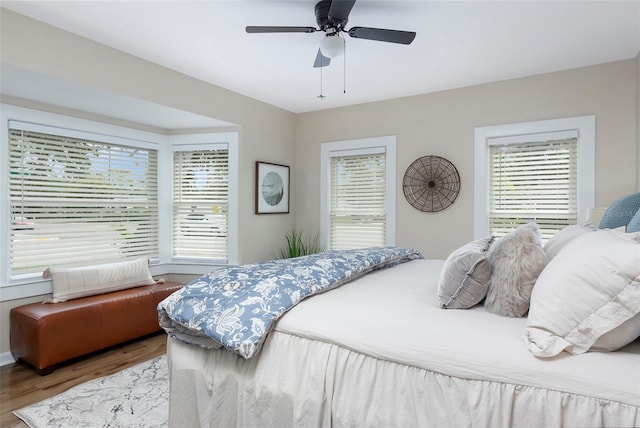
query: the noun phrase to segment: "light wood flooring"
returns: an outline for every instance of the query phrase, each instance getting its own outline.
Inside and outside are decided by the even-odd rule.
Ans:
[[[70,361],[66,363],[61,363],[52,374],[45,376],[40,376],[28,365],[21,363],[15,363],[0,367],[0,427],[7,428],[27,427],[11,412],[15,410],[58,394],[74,386],[95,378],[105,376],[166,353],[166,335],[163,331],[153,335]]]

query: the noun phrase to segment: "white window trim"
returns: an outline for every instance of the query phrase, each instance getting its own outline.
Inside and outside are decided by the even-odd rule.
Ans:
[[[346,155],[353,155],[386,152],[386,216],[387,220],[386,235],[387,245],[394,246],[396,239],[396,209],[395,205],[396,179],[396,136],[375,137],[351,140],[322,143],[321,148],[321,172],[320,207],[321,211],[320,220],[320,244],[322,248],[329,248],[330,230],[329,226],[330,216],[330,205],[329,198],[331,174],[330,173],[331,157]]]
[[[4,301],[51,294],[52,288],[50,280],[34,276],[11,280],[9,268],[10,211],[8,170],[9,148],[8,140],[9,121],[14,121],[63,129],[67,132],[83,132],[110,137],[123,138],[129,141],[133,140],[142,147],[158,150],[158,188],[171,190],[158,192],[159,257],[150,267],[151,275],[161,275],[169,273],[184,274],[205,274],[213,267],[209,259],[206,264],[201,261],[190,260],[183,263],[171,262],[172,238],[170,232],[162,232],[172,230],[172,146],[197,145],[226,142],[229,148],[229,165],[230,183],[229,204],[229,265],[238,264],[238,201],[239,137],[238,132],[231,132],[173,135],[164,135],[53,113],[5,104],[0,104],[0,184],[0,192],[3,196],[0,200],[0,301]]]
[[[489,145],[493,143],[517,142],[522,141],[522,136],[536,134],[577,131],[578,139],[578,188],[577,192],[578,210],[578,222],[586,222],[588,209],[594,207],[595,181],[595,115],[589,115],[567,118],[481,127],[475,128],[474,158],[474,239],[478,239],[488,236],[489,232],[489,154]]]

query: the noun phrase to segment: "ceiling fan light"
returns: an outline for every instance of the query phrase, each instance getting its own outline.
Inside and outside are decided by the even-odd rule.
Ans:
[[[344,52],[344,39],[338,35],[331,36],[325,36],[320,44],[320,49],[322,53],[325,57],[331,58],[335,58],[341,56]]]

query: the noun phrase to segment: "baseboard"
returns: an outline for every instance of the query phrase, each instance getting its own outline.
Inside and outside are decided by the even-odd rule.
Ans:
[[[0,366],[2,366],[14,363],[16,361],[15,360],[10,352],[7,352],[0,354]]]

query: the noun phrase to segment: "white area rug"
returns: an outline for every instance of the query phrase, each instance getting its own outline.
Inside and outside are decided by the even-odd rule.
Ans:
[[[162,356],[105,377],[92,380],[76,386],[58,395],[18,410],[13,413],[32,428],[71,427],[132,427],[147,428],[166,427],[168,419],[169,380],[166,356]]]

